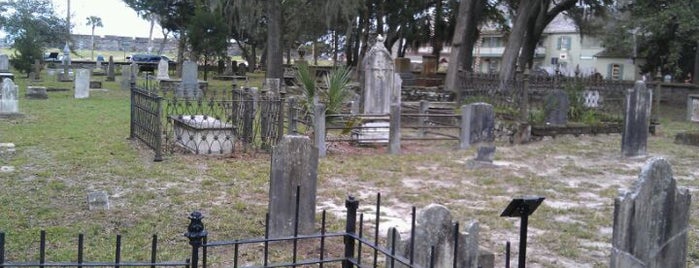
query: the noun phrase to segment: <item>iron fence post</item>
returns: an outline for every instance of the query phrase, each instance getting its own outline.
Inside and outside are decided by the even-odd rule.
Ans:
[[[357,211],[359,203],[353,196],[349,196],[345,203],[345,207],[347,208],[346,225],[344,240],[345,253],[344,258],[342,265],[343,268],[350,268],[354,266],[350,260],[354,257],[355,245],[355,239],[350,235],[354,235],[356,232],[356,223]]]
[[[199,253],[199,249],[202,245],[203,240],[207,235],[207,231],[205,230],[203,222],[202,223],[203,216],[200,212],[194,211],[189,215],[190,222],[188,226],[187,232],[183,235],[189,239],[189,243],[192,247],[191,258],[191,267],[194,268],[198,267],[199,258],[198,253]]]
[[[159,162],[163,160],[162,155],[162,125],[161,127],[162,121],[162,102],[163,98],[159,96],[156,97],[157,109],[157,116],[154,133],[155,132],[156,133],[155,142],[155,155],[154,160],[155,162]]]
[[[130,100],[131,98],[130,105],[130,130],[129,139],[133,139],[135,137],[134,132],[135,103],[135,92],[134,94],[135,84],[131,82],[130,87]]]

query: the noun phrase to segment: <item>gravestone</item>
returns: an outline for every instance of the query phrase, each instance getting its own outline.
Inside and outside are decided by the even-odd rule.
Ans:
[[[9,78],[4,78],[3,81],[1,91],[2,95],[0,97],[0,114],[15,114],[19,113],[18,96],[18,86],[14,84],[13,80]]]
[[[106,81],[115,81],[115,66],[113,58],[113,56],[109,56],[108,64],[107,69],[107,76]]]
[[[632,89],[628,89],[626,96],[626,107],[624,117],[624,128],[622,134],[622,155],[625,157],[631,157],[645,155],[646,151],[650,120],[652,99],[652,91],[646,88],[645,82],[637,81]]]
[[[88,207],[89,210],[95,210],[99,209],[104,210],[109,210],[110,206],[109,199],[107,193],[103,191],[100,191],[96,192],[92,192],[88,193],[87,199]]]
[[[565,126],[567,123],[567,116],[570,104],[568,94],[564,91],[556,88],[553,92],[546,96],[545,101],[544,107],[545,121],[547,125],[558,126]]]
[[[41,79],[41,77],[42,65],[40,60],[36,59],[32,65],[32,70],[31,79],[33,82],[40,81]]]
[[[197,98],[201,95],[201,91],[199,89],[197,77],[198,77],[198,67],[196,62],[188,61],[183,62],[182,75],[182,81],[180,85],[176,90],[176,97],[193,98]]]
[[[27,91],[26,89],[25,97],[28,99],[48,99],[47,90],[47,88],[42,86],[27,86]]]
[[[75,87],[74,98],[79,99],[88,98],[89,96],[90,74],[90,70],[86,69],[77,69],[76,72],[75,83]]]
[[[315,218],[318,159],[318,149],[312,145],[310,138],[303,136],[295,136],[285,135],[280,142],[273,148],[270,175],[269,206],[269,237],[293,236],[296,205],[297,186],[300,186],[298,213],[298,226],[299,234],[312,234],[315,230],[314,224]]]
[[[207,115],[182,115],[171,117],[173,121],[173,127],[177,144],[178,144],[196,154],[229,154],[233,152],[235,140],[235,127],[231,124]]]
[[[615,199],[613,231],[612,239],[611,268],[643,267],[642,268],[686,267],[687,263],[688,232],[689,226],[691,195],[688,189],[678,189],[670,164],[664,159],[659,157],[649,160],[643,168],[631,191],[623,193]]]
[[[169,65],[168,61],[162,58],[161,58],[158,64],[158,73],[156,79],[161,80],[165,80],[170,79],[169,74]]]
[[[494,130],[495,126],[495,114],[493,108],[493,106],[487,103],[472,103],[461,107],[462,118],[461,119],[460,142],[459,149],[465,149],[469,148],[471,144],[482,143],[490,143],[494,142],[495,138]]]
[[[62,67],[63,69],[59,76],[57,77],[59,81],[64,82],[68,82],[72,81],[72,78],[70,69],[71,65],[70,50],[68,43],[66,43],[64,47],[63,52],[64,56],[62,60]]]
[[[421,267],[453,267],[454,261],[455,229],[455,225],[450,211],[445,206],[434,204],[430,204],[419,212],[416,218],[416,224],[414,232],[414,263]],[[459,231],[458,236],[458,254],[456,257],[456,267],[465,267],[478,268],[479,246],[478,242],[479,236],[479,227],[478,223],[474,221],[467,225],[465,232]],[[388,229],[388,248],[392,248],[391,242],[395,233],[396,248],[396,255],[404,257],[408,259],[411,253],[410,244],[410,237],[402,239],[400,233],[395,231],[393,227]],[[430,252],[434,245],[434,266],[430,266]],[[395,261],[395,267],[408,267]],[[387,267],[390,267],[390,263],[387,263]]]
[[[693,122],[699,122],[699,94],[688,94],[687,105],[687,120]]]
[[[131,67],[128,65],[122,65],[121,68],[120,88],[123,90],[129,90],[130,88],[131,71]]]
[[[390,53],[383,44],[383,37],[379,36],[376,42],[369,51],[362,62],[364,72],[362,88],[363,92],[363,115],[386,115],[390,113],[390,107],[393,101],[400,101],[400,91],[396,91],[394,84],[395,75],[394,70],[394,65]]]
[[[8,78],[13,79],[14,79],[14,75],[10,72],[9,67],[10,69],[9,62],[9,57],[5,54],[0,54],[0,79]]]

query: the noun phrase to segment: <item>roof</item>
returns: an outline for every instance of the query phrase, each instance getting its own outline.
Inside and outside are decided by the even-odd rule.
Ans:
[[[562,13],[559,13],[547,26],[544,30],[544,32],[549,34],[554,33],[576,33],[580,31],[574,21],[566,15]]]
[[[594,55],[594,57],[601,58],[628,58],[626,59],[633,58],[633,57],[632,53],[628,51],[619,51],[607,49],[604,49],[604,50]],[[636,57],[639,58],[641,57]]]

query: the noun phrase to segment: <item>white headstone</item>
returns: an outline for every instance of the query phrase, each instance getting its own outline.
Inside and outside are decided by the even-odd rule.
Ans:
[[[383,38],[379,36],[376,42],[368,52],[362,63],[364,68],[363,89],[363,100],[364,114],[369,115],[386,115],[390,113],[391,102],[396,99],[393,95],[395,94],[394,75],[394,62],[389,52],[383,44]],[[400,99],[400,95],[398,95],[397,99]]]
[[[12,80],[8,78],[4,78],[2,85],[2,96],[0,99],[0,113],[5,114],[18,113],[18,86],[14,84]]]
[[[74,97],[77,99],[89,98],[90,71],[88,69],[78,69],[77,71],[76,69],[75,88],[75,92]]]
[[[157,79],[160,80],[165,80],[170,79],[168,72],[169,70],[169,65],[167,60],[161,58],[158,65],[158,70]]]
[[[9,59],[8,55],[4,54],[0,54],[0,72],[8,72],[9,70]]]

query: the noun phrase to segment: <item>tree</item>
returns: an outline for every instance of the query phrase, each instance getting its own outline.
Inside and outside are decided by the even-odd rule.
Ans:
[[[91,59],[94,60],[94,48],[95,50],[94,36],[95,28],[98,27],[103,27],[103,24],[101,18],[96,16],[91,16],[86,18],[87,22],[86,23],[87,26],[91,26]]]
[[[485,3],[481,0],[461,0],[458,10],[458,14],[453,37],[452,47],[447,74],[445,81],[445,88],[448,90],[454,90],[457,94],[461,91],[456,90],[458,81],[457,77],[459,71],[463,70],[468,71],[472,71],[472,53],[477,34],[477,27],[480,20]],[[461,96],[457,96],[457,100],[461,101]]]
[[[197,6],[194,15],[191,19],[191,21],[187,26],[186,31],[191,47],[193,58],[198,59],[203,56],[205,69],[204,72],[204,80],[207,80],[207,76],[208,70],[206,69],[210,58],[217,56],[225,55],[228,45],[227,39],[228,35],[228,31],[227,26],[219,12],[213,12],[203,6]]]
[[[613,11],[612,17],[603,37],[603,45],[612,53],[634,56],[646,59],[646,64],[641,67],[642,71],[655,73],[659,68],[665,74],[670,74],[682,81],[687,75],[693,72],[694,82],[697,83],[699,72],[699,21],[699,5],[698,1],[674,0],[659,1],[645,0],[637,0],[630,4],[616,7]]]
[[[11,46],[15,51],[11,59],[12,65],[18,70],[28,75],[32,70],[31,65],[34,61],[43,59],[43,52],[46,47],[59,45],[68,41],[68,36],[65,30],[68,27],[66,21],[55,16],[52,4],[49,0],[10,0],[0,3],[0,12],[3,22],[0,26],[1,29],[7,33],[7,38],[13,42]]]

